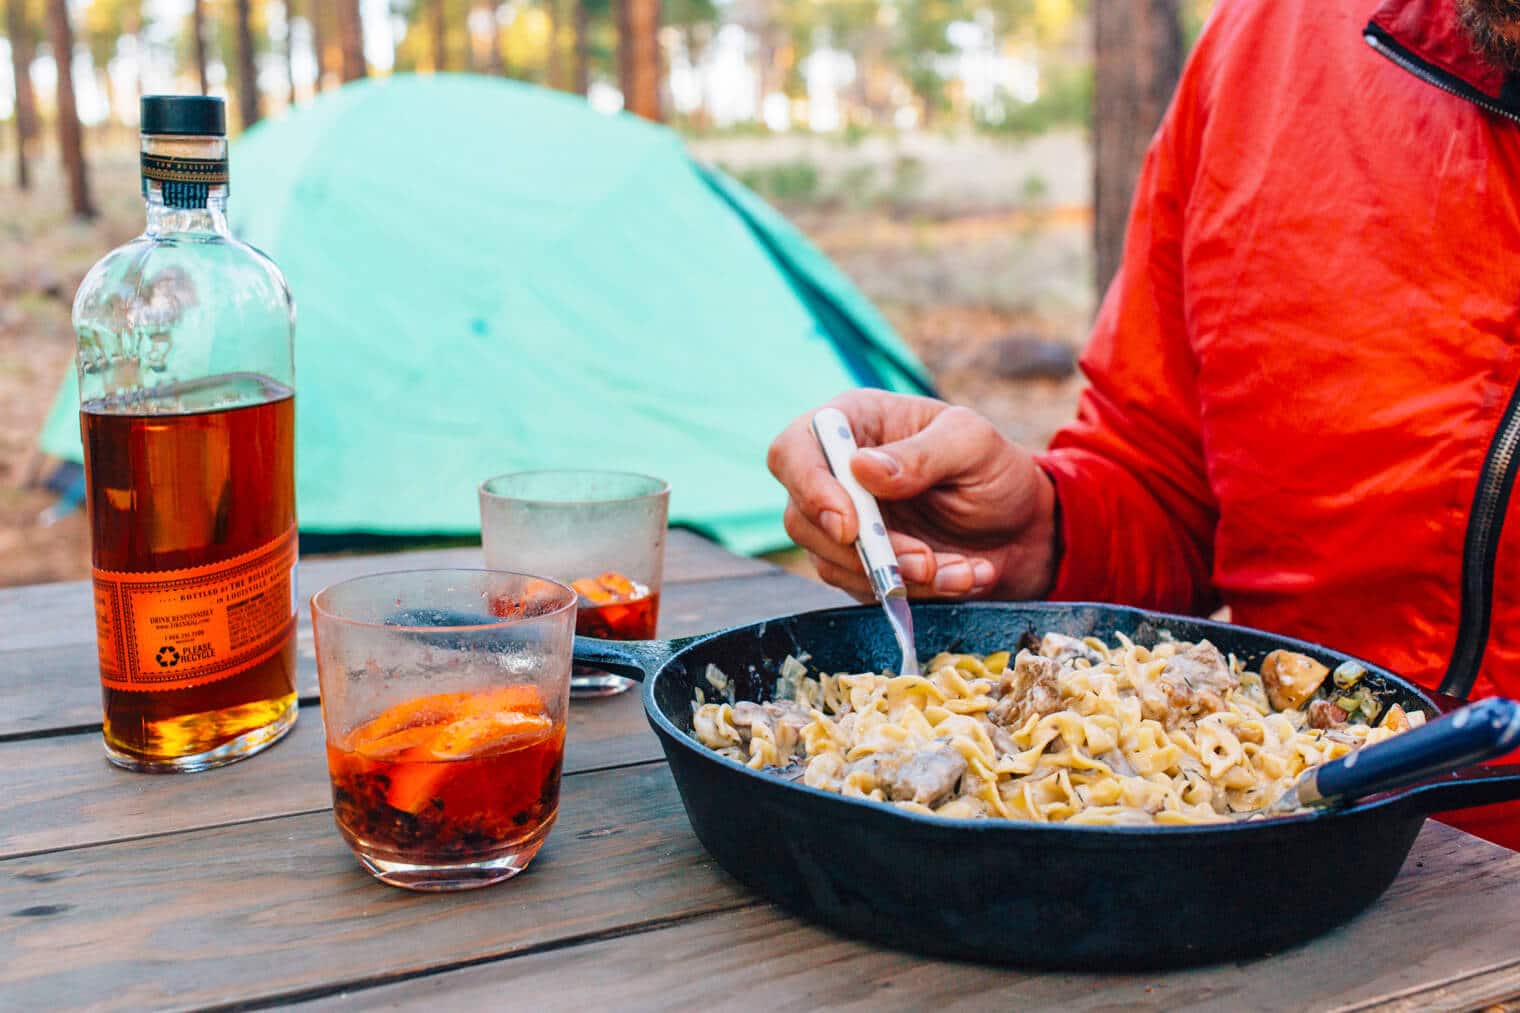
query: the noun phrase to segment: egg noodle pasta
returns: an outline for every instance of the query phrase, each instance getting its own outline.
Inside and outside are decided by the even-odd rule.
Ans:
[[[1208,642],[1165,641],[1149,649],[1117,634],[1117,645],[1051,633],[1034,649],[980,655],[939,653],[920,677],[879,673],[811,675],[798,659],[786,659],[773,702],[734,701],[728,678],[710,665],[707,681],[714,691],[693,701],[693,730],[699,741],[728,758],[820,789],[941,816],[1120,826],[1213,823],[1269,806],[1306,770],[1418,724],[1424,716],[1384,707],[1367,686],[1358,686],[1363,669],[1349,662],[1334,672],[1303,654],[1274,651],[1255,673]]]

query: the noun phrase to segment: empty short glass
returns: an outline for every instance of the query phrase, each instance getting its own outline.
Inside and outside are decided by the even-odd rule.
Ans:
[[[669,485],[661,479],[635,473],[594,470],[550,470],[510,473],[486,480],[479,488],[484,556],[488,567],[539,573],[572,586],[580,598],[576,633],[603,639],[633,640],[654,638],[657,624],[668,516]],[[610,695],[630,688],[631,680],[595,669],[577,666],[572,674],[571,695],[577,697]]]
[[[334,584],[312,598],[323,719],[337,826],[363,866],[385,883],[417,890],[454,890],[490,885],[522,872],[542,845],[557,815],[577,595],[563,584],[522,574],[475,570],[425,570],[377,574]]]

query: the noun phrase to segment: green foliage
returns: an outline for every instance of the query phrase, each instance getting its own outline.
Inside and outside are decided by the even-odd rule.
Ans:
[[[925,182],[926,170],[923,161],[917,157],[900,155],[893,160],[891,181],[882,196],[891,207],[900,211],[910,206]]]
[[[846,169],[840,176],[837,186],[837,195],[840,202],[851,208],[863,208],[871,206],[878,198],[876,187],[876,168],[869,164],[858,164]]]
[[[1046,68],[1039,96],[1032,102],[1027,103],[1011,95],[1003,94],[990,107],[979,111],[974,119],[977,128],[986,132],[1022,137],[1033,136],[1058,127],[1085,127],[1090,120],[1092,104],[1093,74],[1090,66],[1064,68],[1054,67]]]
[[[1183,0],[1181,14],[1185,49],[1189,50],[1193,47],[1214,4],[1214,0]]]
[[[1044,202],[1049,192],[1049,183],[1043,175],[1036,171],[1032,171],[1026,176],[1021,185],[1021,195],[1023,202],[1027,205],[1038,205]]]
[[[663,25],[686,29],[702,26],[711,26],[717,19],[717,7],[712,0],[663,0],[661,7],[661,21]],[[593,14],[610,11],[610,0],[601,0],[587,5],[593,9]]]
[[[93,61],[103,68],[115,55],[118,40],[124,35],[136,32],[143,23],[143,0],[92,0],[81,16],[75,22],[79,39],[89,47]]]
[[[779,202],[805,202],[816,196],[819,190],[820,176],[817,165],[807,158],[776,162],[740,170],[725,167],[725,171],[766,199]]]
[[[926,120],[945,107],[944,80],[939,68],[940,60],[953,50],[948,35],[949,26],[955,21],[971,19],[974,15],[975,5],[961,0],[900,0],[896,8],[899,21],[898,41],[896,55],[904,77],[913,93],[923,104]]]

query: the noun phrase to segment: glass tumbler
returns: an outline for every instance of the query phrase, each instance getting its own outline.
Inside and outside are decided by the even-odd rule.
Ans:
[[[487,479],[479,488],[484,556],[488,567],[539,573],[570,585],[580,598],[576,633],[603,639],[634,640],[654,638],[657,623],[668,515],[669,486],[664,480],[635,473],[595,470],[549,470],[511,473]],[[629,679],[577,665],[571,678],[571,697],[605,696],[625,691],[633,684]]]
[[[522,574],[474,570],[418,570],[370,575],[332,585],[313,596],[312,609],[329,769],[338,829],[363,866],[384,883],[416,890],[439,891],[487,886],[520,873],[540,849],[557,815],[577,595],[562,584]]]

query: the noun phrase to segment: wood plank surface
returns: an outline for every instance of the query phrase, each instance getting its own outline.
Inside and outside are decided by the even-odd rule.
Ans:
[[[629,931],[756,903],[710,860],[691,833],[666,765],[656,763],[565,778],[559,823],[533,867],[514,881],[484,890],[447,895],[420,895],[382,886],[358,866],[325,812],[3,861],[0,865],[0,993],[10,1008],[187,1008],[219,1003],[275,1000],[500,956],[522,950]]]
[[[0,1008],[264,1006],[298,1001],[347,1008],[476,1008],[528,1003],[542,1008],[689,1008],[762,1003],[768,1008],[1146,1009],[1463,1009],[1490,1003],[1520,991],[1520,855],[1428,823],[1400,877],[1370,912],[1329,936],[1266,959],[1165,974],[1042,974],[927,960],[846,939],[794,920],[738,887],[697,844],[636,695],[573,704],[560,821],[529,873],[506,885],[460,895],[416,895],[381,886],[360,869],[332,824],[317,708],[309,704],[289,739],[251,762],[192,777],[149,777],[116,771],[100,755],[92,621],[85,609],[83,637],[54,615],[30,633],[15,623],[56,608],[66,614],[80,584],[0,591]],[[847,601],[834,590],[674,536],[660,632],[674,636]],[[316,561],[324,581],[396,566],[466,565],[463,550]],[[303,693],[316,694],[308,624],[301,640]],[[684,573],[710,574],[693,580],[677,575],[677,540],[691,548]]]
[[[0,589],[0,651],[19,650],[94,643],[94,614],[89,582],[77,581]],[[484,565],[478,546],[399,553],[309,557],[300,564],[299,581],[304,617],[310,595],[329,584],[357,576],[389,570],[449,567],[477,568]],[[665,578],[666,584],[773,573],[777,568],[761,560],[738,556],[689,531],[674,528],[667,539]]]
[[[1388,1000],[1420,1009],[1469,1009],[1483,992],[1460,987],[1474,975],[1497,983],[1519,963],[1516,920],[1520,907],[1520,856],[1432,822],[1426,826],[1403,873],[1381,900],[1362,917],[1326,936],[1270,958],[1170,972],[1107,975],[1027,972],[920,958],[844,938],[793,918],[768,905],[716,914],[654,931],[518,957],[329,997],[312,1004],[326,1009],[434,1009],[443,997],[451,1008],[487,1008],[515,996],[532,996],[535,1007],[546,1009],[705,1009],[734,1000],[754,1000],[768,1010],[1000,1009],[1098,1011],[1131,1010],[1292,1010],[1363,1009]]]
[[[28,740],[0,746],[0,860],[18,855],[239,823],[328,808],[330,801],[321,717],[317,705],[304,706],[294,730],[276,746],[248,761],[193,776],[146,776],[117,769],[105,761],[98,733]],[[564,770],[569,773],[660,759],[662,751],[644,716],[640,693],[633,691],[617,697],[571,702]]]
[[[99,728],[101,718],[97,660],[92,642],[0,652],[0,741],[43,734]],[[848,597],[831,588],[763,564],[765,570],[747,576],[671,582],[661,597],[660,636],[673,637],[699,633],[791,612],[852,603]],[[315,655],[309,619],[304,612],[298,634],[298,689],[304,700],[317,698]]]
[[[91,652],[88,693],[80,686],[71,716],[84,718],[89,731],[0,743],[0,857],[306,812],[329,805],[319,708],[305,705],[295,730],[282,743],[246,762],[191,777],[147,777],[118,770],[103,760],[98,732],[99,708]],[[844,597],[813,582],[777,571],[759,576],[673,585],[661,619],[662,630],[673,636],[703,632],[720,626],[762,619],[789,608],[836,603]],[[638,692],[611,700],[576,701],[572,704],[566,769],[576,770],[651,760],[661,753],[644,717]],[[314,659],[309,655],[309,638],[300,663],[310,677],[302,689],[315,693]],[[35,693],[17,708],[18,716],[42,711]]]
[[[1458,1011],[1481,1010],[1485,1013],[1515,1013],[1520,1010],[1520,955],[1512,959],[1436,987],[1422,986],[1414,987],[1395,997],[1340,1007],[1334,1013],[1361,1013],[1366,1010],[1381,1013],[1423,1013],[1427,1011]]]

